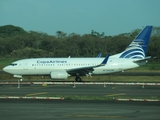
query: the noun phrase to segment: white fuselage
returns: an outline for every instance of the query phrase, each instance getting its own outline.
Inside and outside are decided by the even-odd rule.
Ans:
[[[52,71],[67,70],[65,71],[76,68],[81,68],[90,66],[94,66],[98,65],[102,62],[104,58],[36,58],[32,59],[27,59],[19,60],[14,62],[10,65],[6,66],[3,70],[9,73],[16,75],[50,75],[50,74]],[[133,59],[118,58],[114,58],[110,57],[108,60],[107,64],[104,66],[94,68],[94,69],[91,74],[95,75],[100,74],[107,74],[122,71],[129,69],[138,67],[145,64],[146,62],[144,61],[137,64],[138,63],[133,62]]]

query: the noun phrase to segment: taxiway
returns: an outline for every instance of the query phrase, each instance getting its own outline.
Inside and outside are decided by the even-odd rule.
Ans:
[[[79,120],[83,119],[84,120],[95,119],[102,120],[106,119],[113,120],[125,120],[123,119],[130,120],[136,120],[159,120],[160,116],[160,103],[154,102],[155,103],[149,102],[127,102],[107,101],[80,101],[74,100],[76,101],[70,100],[10,100],[2,99],[4,100],[0,100],[0,119],[5,120],[10,120],[8,119],[17,120],[23,120],[21,119],[28,120],[54,120],[52,119],[61,120],[63,119],[68,120],[75,120],[75,119]]]
[[[17,88],[17,85],[0,85],[0,96],[42,96],[40,95],[47,96],[52,96],[59,95],[66,96],[70,95],[87,96],[127,96],[139,96],[143,97],[152,96],[154,97],[155,96],[158,98],[156,99],[160,99],[160,86],[144,86],[144,89],[142,86],[124,85],[106,85],[105,87],[102,85],[76,85],[74,89],[73,85],[49,85],[45,86],[39,85],[21,85],[20,88]]]

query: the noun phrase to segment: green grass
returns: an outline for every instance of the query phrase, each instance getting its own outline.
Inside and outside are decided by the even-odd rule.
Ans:
[[[64,99],[77,100],[115,100],[116,98],[127,99],[151,99],[158,100],[159,99],[158,96],[64,96]]]
[[[85,82],[126,82],[133,83],[131,82],[135,83],[139,82],[140,83],[151,83],[149,82],[155,83],[159,83],[160,81],[160,76],[115,76],[111,74],[112,75],[96,76],[91,77],[93,78],[87,77],[81,77],[84,83]],[[23,82],[29,82],[34,81],[34,82],[38,81],[36,82],[53,81],[53,82],[56,80],[52,80],[49,76],[45,76],[44,78],[41,78],[41,76],[24,76]],[[7,74],[6,75],[5,73],[0,75],[0,81],[3,82],[1,81],[6,82],[4,81],[9,82],[9,81],[12,82],[17,82],[18,79],[17,78],[13,78],[13,75]],[[65,80],[57,80],[60,81],[66,81],[64,82],[70,81],[74,81],[75,78],[73,77],[69,77],[69,79]]]
[[[39,95],[33,95],[28,97],[60,97],[65,99],[66,100],[115,100],[116,98],[123,99],[151,99],[156,100],[160,99],[158,96],[135,96],[121,95],[115,95],[109,96],[111,95],[106,96],[108,95],[100,96],[94,96],[90,95],[92,96],[82,95],[65,95],[67,96],[63,95],[60,95],[56,94],[58,95],[52,94],[43,94]]]
[[[133,70],[154,70],[152,71],[157,70],[155,71],[159,70],[160,70],[160,63],[156,62],[148,62],[146,65],[139,67]]]
[[[158,100],[160,99],[159,96],[144,96],[146,95],[142,96],[131,96],[123,94],[121,95],[120,93],[119,95],[117,94],[113,95],[115,94],[111,95],[113,94],[109,95],[97,96],[89,95],[91,96],[85,95],[68,95],[52,94],[37,94],[35,95],[29,95],[26,97],[57,97],[64,98],[66,100],[102,100],[109,101],[117,99],[115,98],[124,99],[147,99]],[[3,96],[7,96],[5,95],[0,95]]]

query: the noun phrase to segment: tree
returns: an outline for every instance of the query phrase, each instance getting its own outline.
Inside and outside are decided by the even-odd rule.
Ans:
[[[61,31],[57,31],[56,34],[57,38],[60,39],[64,39],[65,38],[67,34]]]
[[[8,26],[0,26],[0,57],[17,57],[21,58],[38,57],[66,57],[70,56],[77,57],[93,57],[97,56],[98,53],[102,52],[104,57],[108,54],[115,54],[123,51],[131,42],[137,35],[140,31],[141,30],[137,29],[129,33],[125,33],[114,36],[104,36],[104,32],[100,33],[93,30],[92,30],[90,34],[78,35],[80,34],[72,33],[67,36],[67,34],[61,31],[57,31],[56,35],[54,36],[48,35],[45,33],[41,33],[33,31],[26,32],[21,28],[16,26],[10,25],[6,25]],[[148,50],[147,55],[159,57],[157,60],[160,59],[160,27],[153,27],[153,30]]]
[[[3,37],[7,37],[19,34],[23,34],[27,32],[25,31],[21,28],[16,26],[10,25],[6,25],[4,26],[0,26],[0,36]]]

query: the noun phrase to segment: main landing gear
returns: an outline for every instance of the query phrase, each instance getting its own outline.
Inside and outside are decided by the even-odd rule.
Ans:
[[[22,78],[18,80],[18,84],[17,88],[20,88],[20,82],[24,80]]]
[[[77,82],[81,82],[83,80],[78,76],[76,76],[75,81]]]

